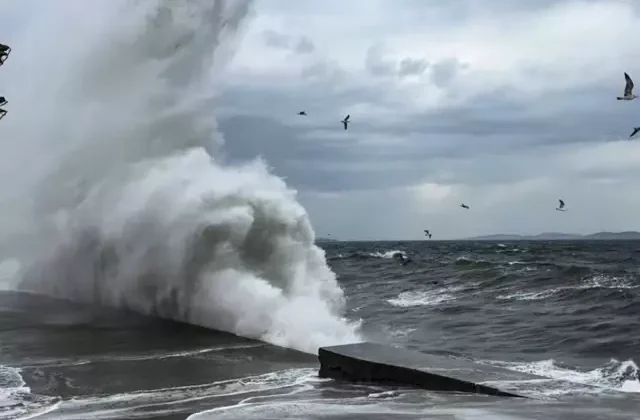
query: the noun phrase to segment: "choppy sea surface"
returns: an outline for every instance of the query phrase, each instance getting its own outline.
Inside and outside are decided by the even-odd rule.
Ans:
[[[640,419],[640,380],[637,362],[640,358],[640,242],[629,241],[479,242],[418,241],[414,242],[322,242],[328,263],[337,274],[348,301],[347,318],[361,319],[366,339],[426,352],[463,356],[479,362],[543,376],[549,379],[525,385],[535,398],[525,400],[372,386],[340,384],[317,377],[317,362],[315,356],[201,328],[21,293],[0,292],[0,418],[5,419],[281,419],[285,418],[380,419]],[[399,255],[411,261],[402,264]]]

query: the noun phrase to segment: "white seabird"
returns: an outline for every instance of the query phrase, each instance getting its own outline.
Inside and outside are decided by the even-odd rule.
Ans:
[[[625,72],[624,74],[626,83],[625,85],[624,92],[624,96],[620,97],[619,95],[616,100],[632,100],[637,98],[638,96],[634,94],[633,95],[634,83],[628,74]]]

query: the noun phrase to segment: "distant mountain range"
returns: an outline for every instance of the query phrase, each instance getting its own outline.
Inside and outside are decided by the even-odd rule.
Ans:
[[[506,234],[496,234],[466,238],[463,240],[482,240],[493,241],[502,240],[506,241],[515,240],[589,240],[640,240],[640,232],[632,231],[627,231],[623,232],[600,232],[587,235],[571,234],[552,232],[547,232],[533,236]]]

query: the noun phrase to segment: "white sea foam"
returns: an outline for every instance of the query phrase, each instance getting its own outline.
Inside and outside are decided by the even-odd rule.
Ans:
[[[11,41],[14,52],[2,76],[11,81],[12,116],[3,120],[2,186],[4,192],[0,222],[3,249],[23,266],[21,288],[89,302],[98,302],[183,320],[314,353],[318,346],[358,341],[357,326],[343,319],[344,295],[326,261],[324,252],[314,244],[315,235],[305,209],[297,202],[295,193],[260,160],[236,166],[224,165],[223,142],[213,113],[222,75],[251,9],[248,1],[191,0],[187,2],[107,0],[87,2],[74,0],[38,8],[22,38]],[[24,76],[16,69],[27,69]]]

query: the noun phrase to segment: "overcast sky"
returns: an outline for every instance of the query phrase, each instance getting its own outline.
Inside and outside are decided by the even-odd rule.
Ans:
[[[546,231],[590,233],[602,230],[640,230],[640,139],[628,140],[633,127],[640,126],[640,102],[617,101],[615,97],[622,94],[625,70],[640,83],[640,2],[633,0],[383,0],[321,1],[260,0],[235,58],[228,71],[219,115],[228,153],[234,160],[248,159],[260,155],[294,188],[309,212],[318,235],[347,239],[420,239],[423,229],[430,229],[436,238],[454,238],[493,233],[535,234]],[[339,121],[349,113],[353,122],[345,133]],[[554,211],[560,197],[567,203],[568,212]],[[296,113],[304,108],[309,116],[299,118]],[[458,207],[464,201],[471,210]]]
[[[590,233],[603,230],[640,230],[640,134],[635,141],[627,139],[634,126],[640,126],[640,101],[616,101],[623,91],[625,70],[640,83],[640,0],[258,0],[237,51],[224,76],[224,88],[217,112],[230,160],[239,161],[262,156],[278,175],[286,179],[310,214],[317,235],[345,239],[420,239],[423,229],[430,229],[437,240],[493,233],[535,234],[547,231]],[[11,22],[20,22],[20,8],[3,8],[5,30],[11,32]],[[568,212],[554,211],[560,197],[567,203]],[[340,120],[351,113],[349,131],[343,130]],[[296,116],[301,109],[308,113],[307,117]],[[458,207],[464,201],[471,210]]]

